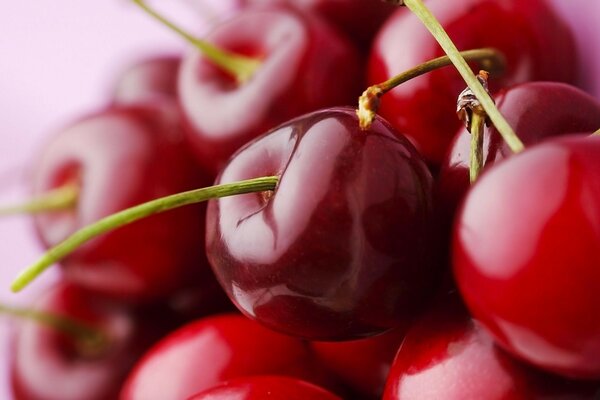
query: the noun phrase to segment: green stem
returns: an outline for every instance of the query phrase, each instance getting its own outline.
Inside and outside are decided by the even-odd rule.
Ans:
[[[78,343],[80,344],[80,348],[85,349],[87,354],[100,351],[108,346],[109,340],[107,335],[102,331],[69,317],[27,308],[22,308],[0,304],[0,313],[21,319],[29,320],[51,328],[70,336]]]
[[[478,81],[466,62],[439,22],[426,6],[424,5],[422,0],[404,0],[399,3],[408,7],[421,21],[435,38],[449,57],[468,86],[473,92],[480,102],[486,113],[511,150],[516,154],[524,149],[524,145],[504,118],[497,109],[492,100]]]
[[[378,110],[381,96],[403,83],[432,71],[452,64],[451,58],[447,55],[433,59],[401,73],[384,82],[371,86],[365,90],[359,98],[359,106],[357,110],[360,126],[363,130],[369,128]],[[460,52],[461,56],[466,60],[479,62],[484,69],[490,69],[496,71],[503,70],[505,63],[504,56],[498,50],[491,48],[483,48]]]
[[[143,0],[132,0],[142,9],[151,16],[176,33],[198,49],[201,53],[216,65],[236,78],[237,82],[242,84],[248,81],[254,74],[261,64],[260,60],[230,52],[213,45],[190,34],[179,27],[152,8]]]
[[[36,262],[21,273],[12,283],[11,290],[17,292],[23,289],[40,274],[53,264],[59,261],[90,240],[102,234],[151,215],[187,205],[201,202],[211,199],[240,194],[269,191],[274,190],[279,180],[278,176],[268,176],[208,187],[176,194],[154,200],[126,209],[106,217],[77,231],[65,240],[49,250]]]
[[[0,215],[30,214],[67,210],[70,210],[75,208],[77,204],[79,193],[79,189],[78,185],[72,184],[67,184],[49,191],[40,196],[22,204],[4,207],[0,208]]]
[[[483,167],[483,130],[486,118],[485,113],[474,111],[471,116],[470,127],[471,140],[470,157],[470,181],[472,185],[477,179]]]

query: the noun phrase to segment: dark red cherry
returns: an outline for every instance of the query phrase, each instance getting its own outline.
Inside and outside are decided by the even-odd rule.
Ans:
[[[168,108],[159,108],[149,104],[142,107],[113,107],[81,119],[60,132],[43,149],[34,172],[34,195],[40,195],[66,184],[75,184],[79,192],[75,206],[68,210],[35,215],[35,223],[40,237],[47,246],[55,245],[81,227],[122,209],[156,198],[194,188],[205,186],[210,177],[200,170],[186,150],[178,115]],[[78,249],[61,263],[68,280],[105,295],[130,301],[140,301],[167,295],[184,285],[198,284],[202,278],[210,282],[211,276],[204,257],[202,244],[198,241],[203,235],[204,214],[202,206],[191,206],[145,219],[97,238]]]
[[[179,77],[180,102],[189,125],[190,140],[200,162],[218,172],[231,155],[245,143],[286,120],[323,107],[353,104],[360,93],[361,77],[357,53],[350,43],[327,24],[316,17],[281,9],[246,10],[235,18],[217,26],[207,40],[223,49],[257,58],[261,64],[247,82],[239,83],[195,50],[184,59]]]
[[[506,73],[502,76],[491,76],[492,93],[501,87],[532,80],[545,80],[573,82],[578,66],[571,33],[567,27],[544,0],[521,1],[517,0],[465,0],[461,1],[429,0],[426,5],[440,21],[460,50],[487,47],[497,48],[505,55],[507,63]],[[380,112],[394,127],[408,136],[427,159],[434,164],[440,164],[460,123],[455,114],[457,96],[464,88],[464,82],[453,68],[447,68],[429,74],[404,84],[382,97]],[[413,13],[402,7],[386,23],[375,40],[369,63],[369,85],[382,82],[399,73],[423,62],[443,54],[441,48]]]
[[[381,398],[385,382],[392,362],[405,335],[406,327],[400,327],[380,335],[364,339],[341,342],[311,342],[312,346],[318,359],[327,369],[331,371],[342,380],[342,382],[357,392],[369,398]]]
[[[501,92],[496,98],[497,107],[525,145],[532,145],[546,138],[576,132],[594,131],[600,127],[600,102],[588,94],[570,85],[554,82],[530,82],[514,86]],[[449,227],[460,202],[470,186],[469,175],[470,133],[464,128],[459,128],[451,148],[442,165],[435,189],[437,206],[441,209],[441,217]],[[484,129],[483,147],[484,171],[502,159],[513,154],[496,129],[492,126]]]
[[[140,361],[129,376],[121,394],[120,400],[175,400],[184,399],[197,393],[215,386],[224,381],[240,377],[255,375],[280,375],[296,377],[313,381],[321,379],[308,344],[300,340],[273,332],[241,315],[227,314],[201,319],[184,326],[158,342]]]
[[[492,338],[474,322],[461,305],[455,299],[447,298],[444,304],[433,310],[410,329],[393,363],[386,386],[384,400],[395,400],[406,399],[417,400],[434,399],[457,400],[505,400],[596,399],[600,392],[600,383],[594,383],[571,381],[536,370],[513,359],[494,345]]]
[[[466,197],[454,228],[453,258],[456,281],[471,312],[493,335],[500,345],[516,356],[538,367],[571,377],[600,379],[600,320],[597,316],[600,306],[600,136],[578,135],[548,140],[500,163],[480,178]]]
[[[216,183],[226,183],[259,176],[276,174],[280,176],[279,186],[273,193],[243,195],[209,202],[207,217],[207,255],[217,277],[234,303],[247,315],[273,329],[296,336],[318,340],[350,340],[379,333],[403,324],[420,311],[435,289],[440,271],[429,259],[434,248],[431,231],[431,177],[422,159],[407,140],[380,118],[367,130],[361,130],[354,109],[335,108],[306,115],[285,124],[239,151],[221,173]]]
[[[113,101],[117,104],[132,104],[149,101],[165,99],[175,101],[177,94],[177,76],[182,57],[165,55],[149,58],[136,63],[130,66],[121,73],[116,80],[113,90]]]
[[[60,284],[49,291],[35,304],[35,311],[65,316],[99,330],[106,336],[106,343],[98,344],[90,347],[88,342],[81,342],[73,337],[36,321],[26,320],[20,321],[12,343],[11,366],[11,380],[14,400],[101,400],[116,399],[122,384],[134,362],[151,343],[159,337],[161,328],[145,323],[115,306],[103,303],[89,293],[70,285]]]
[[[252,376],[250,377],[240,378],[224,383],[195,395],[189,398],[188,400],[294,400],[341,400],[341,398],[324,389],[314,385],[297,379],[280,376]]]
[[[360,0],[243,0],[248,5],[253,6],[276,5],[287,5],[295,7],[301,10],[321,15],[340,29],[357,43],[361,49],[368,51],[374,36],[386,19],[392,14],[395,9],[394,5],[382,1]]]

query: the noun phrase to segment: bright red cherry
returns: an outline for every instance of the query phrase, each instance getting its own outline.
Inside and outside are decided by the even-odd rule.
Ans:
[[[574,42],[570,31],[544,0],[521,1],[517,0],[465,0],[461,1],[429,0],[426,5],[440,21],[460,50],[493,46],[505,54],[507,63],[506,73],[500,77],[492,76],[491,83],[492,93],[498,88],[530,80],[545,80],[574,82],[578,59],[574,53]],[[431,163],[440,164],[460,123],[455,115],[456,97],[464,87],[464,83],[455,70],[450,68],[437,71],[404,84],[382,97],[380,112],[394,127],[408,136]],[[369,63],[369,85],[382,82],[399,73],[432,58],[442,55],[442,50],[418,19],[409,10],[401,8],[386,23],[376,38]]]
[[[405,335],[406,327],[400,327],[392,330],[381,335],[359,340],[340,342],[312,342],[311,344],[319,361],[328,369],[341,379],[344,384],[368,398],[381,398],[391,364]]]
[[[600,136],[579,135],[548,140],[500,163],[481,177],[468,194],[455,224],[453,252],[454,271],[457,283],[470,310],[493,335],[500,345],[514,355],[538,367],[571,377],[600,379],[600,320],[597,316],[600,307]]]
[[[369,49],[372,39],[383,23],[395,10],[395,6],[383,1],[361,0],[243,0],[248,5],[253,6],[276,5],[286,5],[296,7],[301,10],[321,15],[340,29],[347,35],[353,39],[360,47],[366,51]]]
[[[496,97],[497,107],[525,145],[532,145],[548,137],[562,135],[573,132],[593,131],[600,128],[600,102],[581,90],[566,84],[555,82],[528,82],[501,91]],[[436,204],[443,210],[439,213],[449,226],[460,203],[470,186],[469,174],[470,134],[462,127],[456,135],[450,150],[442,166],[436,185]],[[496,129],[492,126],[484,129],[483,149],[484,171],[512,153]]]
[[[273,332],[241,315],[230,314],[205,318],[189,324],[172,333],[154,346],[140,361],[129,377],[121,394],[120,400],[181,400],[233,378],[255,375],[284,375],[315,381],[318,371],[308,344],[300,340]]]
[[[130,66],[120,74],[114,85],[113,101],[117,104],[132,104],[143,102],[163,99],[176,100],[177,92],[177,78],[178,72],[181,62],[181,57],[177,56],[169,56],[165,55],[146,59]]]
[[[467,314],[463,307],[457,304],[456,299],[447,298],[443,306],[438,307],[428,314],[410,329],[393,363],[386,386],[384,400],[398,400],[402,399],[419,400],[434,399],[457,400],[515,400],[568,399],[572,400],[595,399],[600,393],[600,383],[594,383],[570,381],[556,376],[543,373],[514,360],[494,345],[492,338]]]
[[[315,340],[349,340],[380,333],[403,324],[421,310],[436,288],[441,269],[429,260],[436,247],[431,232],[431,177],[422,159],[410,143],[379,117],[368,130],[361,130],[354,109],[335,108],[306,115],[285,124],[239,151],[224,169],[216,183],[225,183],[266,175],[280,175],[279,185],[274,192],[242,195],[209,202],[207,217],[207,255],[217,277],[234,303],[247,315],[277,331]]]
[[[324,107],[354,104],[359,93],[362,81],[357,53],[348,41],[327,24],[316,17],[281,9],[246,10],[236,17],[217,26],[206,40],[223,49],[255,58],[261,63],[245,82],[240,82],[216,66],[204,56],[193,50],[183,61],[179,77],[180,102],[190,128],[190,140],[200,162],[217,172],[236,150],[250,140],[293,117]]]
[[[324,389],[314,385],[297,379],[280,376],[251,376],[226,382],[189,398],[188,400],[263,400],[267,399],[272,400],[341,400],[341,398]]]
[[[25,320],[20,322],[12,344],[11,365],[12,390],[15,400],[95,400],[116,399],[122,384],[134,362],[151,343],[159,337],[161,328],[142,323],[131,315],[110,305],[102,303],[88,293],[71,285],[62,284],[53,288],[42,297],[35,307],[35,311],[65,316],[100,330],[106,337],[106,343],[92,343],[76,340],[71,336],[35,321]]]
[[[54,137],[43,149],[34,172],[34,195],[39,196],[53,189],[70,184],[75,186],[78,193],[76,203],[67,210],[35,215],[35,222],[40,237],[47,246],[55,245],[78,229],[112,213],[155,198],[203,186],[209,178],[194,164],[191,155],[187,154],[178,115],[167,108],[159,108],[149,104],[136,107],[113,107],[77,121]],[[138,301],[164,296],[183,286],[212,279],[203,254],[203,245],[197,241],[203,236],[203,207],[192,206],[152,217],[106,234],[80,248],[61,263],[68,280],[105,295],[130,301]]]

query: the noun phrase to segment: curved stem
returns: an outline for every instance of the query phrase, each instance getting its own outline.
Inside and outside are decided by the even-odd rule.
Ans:
[[[365,130],[369,128],[378,110],[380,102],[380,97],[389,91],[407,81],[432,71],[452,64],[451,58],[447,55],[433,59],[401,73],[384,82],[371,86],[365,90],[359,98],[359,105],[357,110],[357,114],[361,128]],[[497,71],[504,69],[505,61],[503,54],[497,50],[492,48],[481,48],[460,52],[461,56],[466,60],[479,62],[482,68]]]
[[[230,52],[213,45],[190,34],[169,20],[152,8],[143,0],[132,0],[142,9],[151,16],[183,38],[198,49],[203,55],[209,59],[216,65],[232,75],[241,84],[248,81],[254,74],[261,64],[259,60]]]
[[[399,3],[408,7],[421,21],[435,38],[451,60],[460,74],[479,100],[486,113],[511,150],[516,154],[524,149],[524,145],[504,118],[495,106],[493,101],[478,81],[466,62],[439,22],[424,4],[422,0],[404,0]]]
[[[110,340],[104,332],[72,318],[57,314],[26,308],[17,307],[0,304],[0,313],[21,319],[30,320],[40,324],[51,328],[70,336],[81,345],[80,347],[86,349],[86,353],[95,352],[100,351],[106,347]]]
[[[146,217],[176,208],[205,201],[211,199],[240,194],[255,192],[271,191],[275,189],[279,179],[277,176],[268,176],[203,188],[176,194],[157,199],[126,209],[106,217],[77,231],[65,240],[47,251],[40,259],[25,270],[14,280],[11,286],[12,291],[17,292],[23,289],[40,274],[53,264],[59,261],[90,240],[102,234],[133,222]]]
[[[67,210],[74,209],[77,204],[79,193],[79,187],[75,184],[67,184],[47,192],[42,195],[22,204],[8,206],[0,208],[0,216],[6,215],[23,214],[31,214]]]

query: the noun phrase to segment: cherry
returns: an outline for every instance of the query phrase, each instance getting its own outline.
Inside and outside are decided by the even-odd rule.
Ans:
[[[380,335],[364,339],[342,342],[311,342],[312,346],[318,359],[327,369],[331,371],[352,389],[368,398],[381,398],[390,367],[397,351],[405,335],[406,327],[400,327]]]
[[[201,319],[191,323],[170,334],[151,348],[134,369],[130,375],[121,393],[121,400],[184,399],[197,393],[215,386],[224,381],[242,376],[273,374],[297,377],[314,381],[316,375],[315,364],[308,344],[300,340],[273,332],[240,315],[226,314]]]
[[[600,307],[600,235],[600,219],[597,212],[600,201],[600,136],[589,137],[577,135],[550,139],[504,161],[484,174],[477,182],[466,197],[455,224],[453,250],[454,271],[457,283],[469,309],[493,335],[500,345],[514,355],[538,367],[570,377],[587,378],[600,378],[600,320],[595,317]]]
[[[12,344],[11,365],[12,390],[15,400],[94,400],[115,399],[126,376],[133,363],[152,342],[162,333],[161,328],[150,325],[131,314],[112,305],[101,302],[82,289],[68,284],[60,284],[50,289],[38,302],[35,307],[36,313],[42,313],[38,319],[49,319],[51,315],[66,316],[92,327],[95,331],[84,330],[79,326],[66,326],[78,336],[67,335],[60,330],[45,325],[36,320],[23,320],[19,325]],[[91,333],[96,333],[96,329],[102,331],[102,340],[88,340]]]
[[[212,177],[197,167],[186,151],[178,116],[169,109],[148,104],[144,106],[113,107],[81,119],[58,134],[43,150],[34,173],[34,194],[40,196],[54,189],[74,186],[77,192],[76,201],[65,210],[34,215],[39,238],[49,247],[56,244],[81,227],[122,209],[147,200],[199,186]],[[212,285],[210,272],[198,241],[203,235],[203,208],[198,205],[151,218],[115,231],[83,246],[64,260],[62,266],[68,279],[110,297],[137,302],[164,296],[187,284],[199,285],[203,282]]]
[[[360,93],[358,89],[362,83],[357,52],[348,42],[333,29],[315,16],[304,15],[281,9],[247,10],[233,19],[218,25],[208,38],[213,43],[225,49],[257,58],[261,62],[249,73],[243,68],[245,78],[237,74],[234,78],[197,51],[184,58],[179,77],[180,102],[189,126],[189,138],[200,162],[217,172],[232,154],[245,143],[266,131],[291,118],[323,107],[352,104]]]
[[[190,397],[188,400],[263,400],[267,398],[271,400],[341,400],[341,398],[319,387],[297,379],[279,376],[252,376],[229,381]]]
[[[177,91],[177,75],[181,62],[181,57],[165,55],[145,59],[130,66],[126,69],[117,77],[113,90],[113,101],[117,104],[134,104],[139,102],[152,101],[163,99],[167,99],[172,101],[176,101]]]
[[[554,82],[529,82],[505,89],[496,96],[497,107],[526,145],[532,145],[548,137],[575,132],[593,131],[600,126],[600,103],[588,94],[570,85]],[[436,202],[441,209],[441,217],[449,227],[459,204],[470,186],[469,179],[469,170],[470,134],[462,127],[456,135],[450,150],[442,165],[436,185]],[[494,126],[484,129],[482,150],[485,170],[512,153]]]
[[[350,37],[366,52],[370,47],[372,39],[383,23],[394,12],[394,6],[383,1],[359,0],[245,0],[245,3],[251,6],[278,5],[285,5],[292,6],[304,11],[318,14],[324,17]]]
[[[552,80],[570,82],[574,81],[577,65],[571,33],[545,2],[540,0],[524,2],[516,0],[471,0],[456,2],[441,0],[430,0],[426,4],[441,21],[458,48],[495,47],[507,57],[507,72],[501,77],[492,76],[491,83],[492,92],[501,87],[529,80]],[[430,162],[437,165],[441,163],[459,123],[454,116],[457,95],[464,87],[454,71],[444,71],[440,70],[407,84],[393,91],[382,99],[380,114],[400,131],[406,133]],[[381,82],[400,71],[439,55],[441,50],[415,16],[407,10],[401,8],[386,23],[375,40],[369,63],[369,83]],[[398,46],[398,38],[411,38],[404,41]]]
[[[491,338],[467,313],[454,297],[448,296],[443,299],[445,303],[436,307],[410,329],[393,363],[386,386],[383,400],[409,399],[414,400],[427,399],[470,400],[482,399],[491,400],[578,399],[595,399],[600,393],[600,384],[571,381],[538,371],[513,359],[495,346]]]
[[[440,270],[429,260],[436,247],[431,234],[431,176],[421,158],[407,140],[378,117],[367,130],[361,130],[355,111],[349,108],[333,108],[299,117],[240,150],[224,169],[217,182],[224,183],[257,176],[276,174],[281,177],[275,192],[237,196],[209,202],[207,214],[207,255],[217,277],[231,299],[245,314],[278,331],[315,340],[354,339],[382,332],[403,324],[422,309],[436,287]]]

